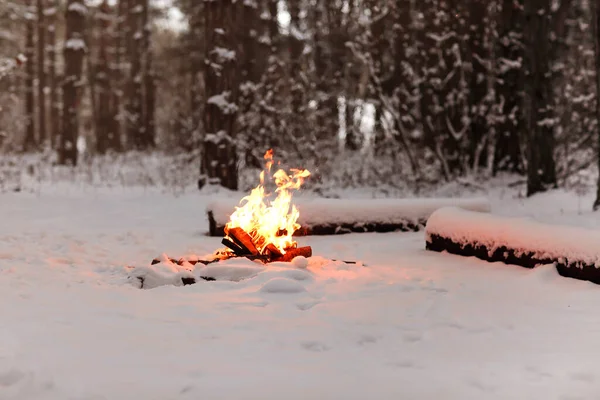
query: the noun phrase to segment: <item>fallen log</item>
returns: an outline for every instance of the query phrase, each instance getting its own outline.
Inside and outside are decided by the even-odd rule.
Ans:
[[[436,210],[443,207],[452,206],[475,211],[490,212],[489,200],[482,198],[458,199],[446,198],[438,199],[432,198],[410,199],[344,199],[298,198],[294,200],[300,212],[298,223],[302,226],[293,236],[342,234],[356,232],[382,232],[405,231],[419,231],[424,227],[430,215]],[[233,200],[221,200],[210,203],[207,207],[207,212],[210,236],[225,236],[225,226],[238,203]]]
[[[490,262],[502,262],[530,268],[545,264],[554,264],[559,275],[600,284],[600,240],[600,231],[574,227],[545,224],[528,218],[506,217],[452,208],[443,208],[433,213],[427,222],[425,234],[427,250],[439,252],[445,251],[452,254],[475,257]]]

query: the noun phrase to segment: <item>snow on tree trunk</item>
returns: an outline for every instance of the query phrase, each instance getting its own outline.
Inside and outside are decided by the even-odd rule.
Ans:
[[[32,7],[32,0],[28,0],[25,18],[26,20],[26,34],[25,55],[27,59],[25,70],[25,124],[26,130],[25,134],[24,149],[27,151],[33,150],[37,144],[35,132],[35,108],[34,85],[34,25],[34,15]]]
[[[499,171],[523,172],[523,165],[521,151],[521,143],[523,134],[524,120],[522,105],[523,101],[523,73],[524,69],[523,62],[524,53],[523,44],[523,0],[502,0],[501,13],[499,20],[499,39],[497,43],[497,78],[496,82],[497,112],[495,148],[493,170],[495,174]]]
[[[109,67],[110,63],[108,55],[108,38],[106,34],[110,26],[109,17],[110,9],[107,0],[104,0],[99,9],[99,12],[96,14],[99,21],[100,33],[98,37],[98,59],[97,67],[95,68],[97,89],[96,139],[96,151],[100,154],[106,153],[114,139],[115,132],[114,131],[113,116],[111,110],[111,80],[109,74]]]
[[[593,29],[593,36],[595,57],[596,71],[595,81],[596,85],[596,117],[597,123],[596,128],[596,132],[598,143],[600,143],[600,0],[591,0],[590,4],[592,9]],[[593,208],[596,212],[600,207],[600,175],[598,176],[597,193]],[[600,171],[600,151],[597,155],[598,170]]]
[[[65,66],[65,73],[63,87],[63,123],[59,151],[59,163],[62,165],[71,165],[73,166],[77,164],[77,142],[79,134],[79,125],[78,118],[80,102],[80,88],[82,77],[83,61],[86,50],[86,45],[84,39],[85,22],[87,13],[87,8],[82,0],[69,0],[66,9],[66,32],[64,48]]]
[[[37,72],[38,88],[38,128],[39,142],[41,145],[45,145],[47,141],[46,110],[46,70],[45,49],[46,43],[45,0],[37,0]]]
[[[138,150],[144,150],[146,146],[143,117],[143,72],[142,68],[143,46],[143,18],[144,0],[129,0],[129,7],[127,16],[128,20],[128,39],[129,49],[128,53],[130,69],[128,79],[129,94],[127,108],[127,132],[129,145]]]
[[[148,49],[145,59],[144,88],[145,97],[144,118],[146,138],[146,143],[148,147],[154,147],[156,144],[156,119],[155,115],[156,101],[156,95],[155,74],[153,64],[153,53]]]
[[[525,81],[525,96],[526,124],[528,135],[527,195],[530,196],[557,186],[557,181],[554,158],[554,128],[556,123],[553,112],[552,101],[552,75],[550,69],[550,57],[551,53],[550,38],[551,28],[550,0],[525,0],[525,26],[524,30],[525,54],[525,61],[527,77]]]
[[[156,139],[155,134],[155,87],[153,65],[153,54],[151,46],[151,24],[149,20],[149,0],[142,0],[142,4],[143,8],[142,13],[143,41],[143,82],[144,100],[143,115],[144,121],[143,132],[144,148],[154,148]]]
[[[238,186],[237,155],[235,139],[238,105],[238,80],[237,61],[238,55],[236,39],[236,29],[239,22],[241,2],[234,0],[226,0],[214,1],[206,0],[204,6],[206,32],[205,41],[207,51],[206,55],[207,59],[205,77],[205,83],[206,95],[204,113],[204,121],[205,133],[202,158],[200,186],[207,182],[220,185],[236,191]]]
[[[48,133],[50,145],[53,149],[56,148],[57,140],[60,133],[60,118],[61,108],[59,96],[59,87],[57,73],[57,58],[56,29],[58,13],[57,4],[57,0],[50,0],[49,5],[46,9],[47,31],[47,49],[48,71],[48,81],[50,106],[49,121],[48,123],[49,129]]]

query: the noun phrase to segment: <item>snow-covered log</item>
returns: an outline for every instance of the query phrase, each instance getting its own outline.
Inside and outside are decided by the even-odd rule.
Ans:
[[[299,222],[302,227],[295,234],[296,236],[341,234],[353,232],[381,232],[404,231],[418,231],[423,227],[432,213],[436,210],[443,207],[452,206],[475,211],[490,212],[490,205],[488,200],[484,198],[456,199],[447,198],[441,199],[428,198],[416,199],[367,199],[361,200],[300,198],[294,200],[300,212]],[[206,209],[209,221],[209,232],[211,236],[224,236],[224,225],[229,221],[229,217],[238,205],[237,201],[226,201],[220,200],[209,204]]]
[[[438,210],[431,215],[426,226],[426,249],[434,251],[450,253],[465,256],[473,256],[486,261],[513,264],[532,269],[539,264],[555,264],[560,275],[600,284],[600,231],[574,227],[545,224],[529,218],[521,218],[507,217],[465,210],[452,207],[446,207]]]

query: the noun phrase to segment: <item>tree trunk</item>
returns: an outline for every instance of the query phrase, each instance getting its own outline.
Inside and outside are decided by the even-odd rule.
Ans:
[[[181,134],[189,137],[183,138],[179,138],[179,142],[186,148],[191,149],[194,145],[198,146],[203,135],[202,123],[203,125],[203,101],[205,94],[204,82],[205,76],[205,41],[201,39],[205,35],[204,16],[204,3],[201,1],[195,1],[191,9],[190,24],[191,35],[188,41],[188,46],[189,62],[191,79],[190,92],[191,126],[189,130],[181,130]]]
[[[26,30],[26,36],[25,55],[27,59],[25,69],[25,131],[24,151],[30,151],[36,148],[37,144],[35,132],[35,108],[34,85],[34,23],[32,13],[32,0],[27,0]]]
[[[149,0],[141,0],[142,14],[141,24],[142,34],[142,42],[143,76],[143,101],[142,114],[143,122],[140,128],[143,135],[143,148],[147,149],[155,147],[155,112],[154,73],[152,69],[153,55],[151,45],[151,25],[149,21]]]
[[[63,117],[62,132],[59,151],[59,164],[76,166],[77,162],[77,143],[79,132],[78,114],[80,101],[79,88],[82,78],[83,60],[86,48],[84,39],[85,19],[87,13],[87,9],[82,0],[69,0],[67,4],[66,13],[66,32],[64,49],[65,67],[65,76],[63,86]]]
[[[488,50],[485,46],[486,27],[489,22],[487,9],[489,0],[471,0],[469,10],[469,46],[470,64],[472,68],[470,80],[469,95],[470,126],[469,131],[469,165],[474,169],[487,166],[487,152],[483,151],[489,138],[489,127],[487,123],[487,118],[489,109],[487,100],[489,76],[489,71],[486,62],[490,59]]]
[[[238,89],[237,55],[236,28],[239,22],[241,2],[234,0],[222,0],[217,2],[213,1],[205,1],[205,21],[206,31],[205,40],[208,60],[205,80],[206,96],[204,114],[205,135],[201,171],[200,188],[206,183],[217,184],[236,191],[238,187],[237,156],[235,141]]]
[[[104,0],[97,15],[100,29],[100,34],[98,37],[98,62],[95,68],[96,83],[97,87],[96,94],[97,98],[96,103],[97,108],[96,117],[96,151],[100,154],[105,154],[111,146],[110,145],[114,140],[114,130],[113,116],[111,112],[111,82],[109,74],[109,67],[110,63],[107,48],[107,34],[110,24],[108,19],[110,10],[107,0]]]
[[[58,12],[57,0],[50,0],[51,2],[47,12],[47,19],[48,53],[47,57],[48,61],[48,78],[50,107],[49,120],[49,125],[50,130],[48,131],[50,146],[55,149],[60,132],[60,111],[59,88],[57,72],[57,67],[56,28]]]
[[[44,0],[37,0],[37,68],[38,90],[38,126],[39,144],[43,146],[47,143],[46,108],[46,81],[45,58],[46,35],[45,16],[45,4]]]
[[[143,5],[145,0],[129,0],[128,19],[128,37],[129,50],[128,54],[130,58],[129,62],[130,66],[128,88],[127,127],[128,140],[135,150],[141,150],[146,149],[143,118],[143,73],[142,68],[143,46]]]
[[[111,43],[115,60],[111,71],[111,80],[115,83],[112,85],[111,102],[111,110],[113,130],[114,134],[110,145],[113,150],[118,151],[122,151],[124,146],[123,139],[123,106],[126,90],[125,80],[126,54],[127,49],[126,46],[127,41],[126,36],[126,31],[127,21],[126,17],[128,8],[127,0],[118,0],[116,7],[116,14],[115,27],[112,34]]]
[[[497,51],[497,58],[499,62],[497,83],[495,88],[499,104],[498,114],[500,118],[496,125],[496,138],[493,171],[494,175],[500,171],[506,171],[520,173],[524,170],[521,153],[521,144],[524,126],[523,99],[523,77],[524,66],[522,65],[524,56],[523,42],[523,0],[503,0],[499,24],[499,37]]]
[[[528,75],[525,81],[526,107],[526,119],[528,135],[527,195],[530,196],[557,187],[557,181],[554,157],[554,123],[552,105],[552,78],[550,68],[550,24],[551,20],[550,9],[550,0],[525,0],[525,26],[524,33],[526,70]]]
[[[592,9],[593,37],[595,55],[596,77],[596,118],[597,122],[596,127],[596,131],[599,149],[600,147],[600,0],[591,0],[590,4]],[[598,180],[597,193],[593,208],[596,212],[600,207],[600,174]],[[597,154],[598,160],[598,169],[600,172],[600,150]]]

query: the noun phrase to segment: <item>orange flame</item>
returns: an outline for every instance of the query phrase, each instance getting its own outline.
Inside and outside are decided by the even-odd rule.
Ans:
[[[304,181],[311,173],[307,170],[290,169],[290,175],[282,169],[277,170],[270,178],[274,180],[277,187],[275,200],[269,201],[270,194],[265,191],[265,173],[270,175],[273,164],[273,150],[271,149],[265,153],[266,167],[260,174],[260,184],[251,191],[250,195],[244,197],[226,225],[225,232],[232,228],[237,227],[241,228],[251,236],[257,249],[262,253],[266,246],[272,243],[283,255],[287,249],[296,247],[296,243],[291,236],[300,226],[297,221],[300,214],[296,206],[292,204],[292,191],[300,188]]]

